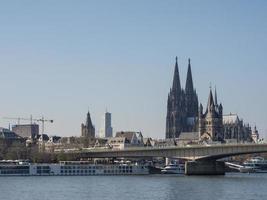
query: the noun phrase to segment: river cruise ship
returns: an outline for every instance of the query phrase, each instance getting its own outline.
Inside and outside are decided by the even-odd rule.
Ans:
[[[75,176],[108,175],[144,175],[149,174],[149,170],[146,166],[139,164],[133,164],[129,163],[125,164],[120,163],[110,164],[93,164],[86,161],[63,161],[59,163],[53,164],[49,164],[31,163],[23,161],[0,161],[0,176]]]

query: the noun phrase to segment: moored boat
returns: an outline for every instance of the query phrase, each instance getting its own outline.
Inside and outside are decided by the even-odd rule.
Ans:
[[[53,164],[33,163],[17,161],[0,161],[0,176],[79,176],[102,175],[142,175],[149,174],[149,170],[146,166],[139,164],[130,164],[132,163],[124,164],[93,164],[86,161],[65,161],[58,163]]]
[[[183,164],[179,164],[173,163],[175,164],[170,163],[172,164],[169,164],[162,169],[161,172],[161,173],[166,174],[184,174],[185,171],[184,166]]]
[[[267,160],[266,160],[262,157],[258,156],[247,160],[243,163],[244,168],[253,169],[252,173],[253,172],[258,173],[267,173]]]

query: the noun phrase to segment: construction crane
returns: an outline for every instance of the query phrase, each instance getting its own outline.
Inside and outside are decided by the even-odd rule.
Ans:
[[[43,115],[41,119],[32,119],[35,121],[43,123],[42,124],[42,134],[44,134],[44,123],[47,122],[52,123],[55,121],[53,120],[44,119]]]
[[[17,124],[20,125],[20,121],[30,121],[32,125],[33,121],[40,122],[42,123],[42,136],[44,133],[44,127],[45,129],[44,124],[45,122],[52,123],[55,121],[53,120],[45,119],[42,115],[42,118],[38,119],[33,119],[32,116],[30,118],[16,117],[17,118],[7,117],[3,117],[3,119],[16,120],[17,120]]]

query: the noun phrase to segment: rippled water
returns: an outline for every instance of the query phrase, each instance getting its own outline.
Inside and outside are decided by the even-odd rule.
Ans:
[[[267,174],[228,174],[225,176],[177,176],[156,175],[138,176],[96,176],[52,177],[0,177],[0,199],[3,200],[65,200],[103,200],[107,199],[111,200],[115,200],[125,199],[130,200],[143,199],[150,200],[154,199],[161,200],[184,200],[215,200],[237,199],[248,200],[263,200],[267,199]]]

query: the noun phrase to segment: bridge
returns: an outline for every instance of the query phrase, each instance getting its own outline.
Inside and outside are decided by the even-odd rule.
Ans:
[[[181,147],[177,146],[171,147],[144,147],[128,148],[123,150],[107,149],[93,149],[89,150],[73,151],[67,152],[67,154],[73,155],[77,158],[121,158],[121,157],[125,158],[129,157],[134,158],[141,157],[145,158],[146,157],[158,157],[175,158],[179,158],[189,160],[217,160],[223,158],[237,155],[258,153],[262,153],[267,152],[267,144],[232,144],[230,145],[224,144],[222,145],[212,145],[210,146],[196,145]]]
[[[214,145],[208,146],[200,145],[196,145],[181,147],[177,146],[171,147],[148,147],[130,148],[122,150],[104,149],[96,149],[77,151],[71,151],[66,153],[77,158],[137,158],[154,157],[175,158],[179,158],[187,160],[186,165],[186,175],[200,175],[213,174],[220,175],[225,173],[225,166],[224,162],[216,161],[222,158],[233,156],[246,154],[263,153],[267,152],[267,144],[221,144],[219,145]]]

